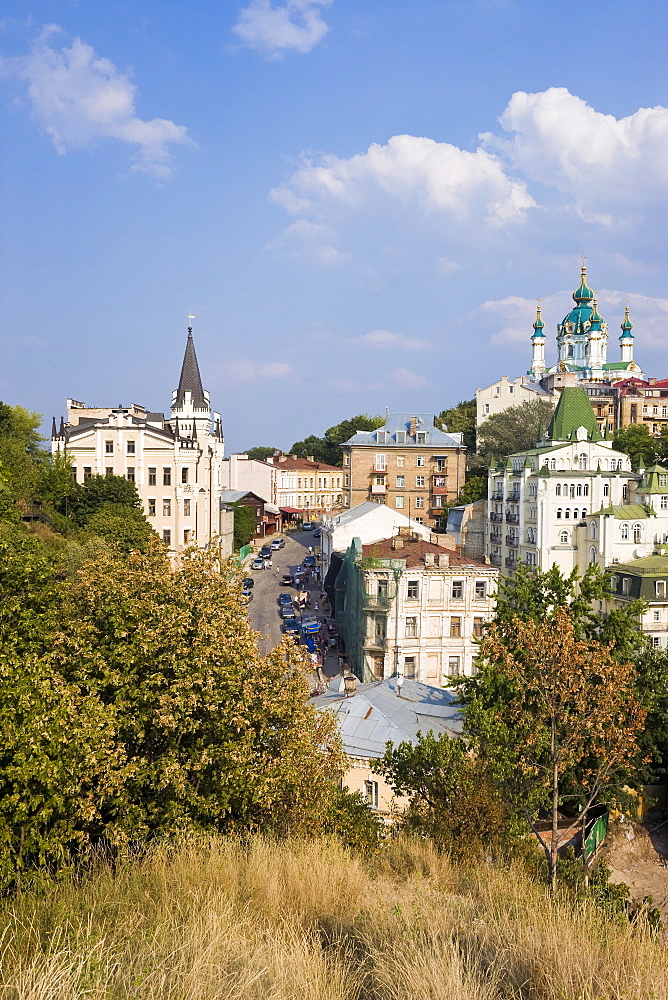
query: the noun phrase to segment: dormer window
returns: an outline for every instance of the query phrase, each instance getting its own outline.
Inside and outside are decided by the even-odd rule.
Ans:
[[[418,445],[422,445],[426,444],[426,432],[416,432],[416,442]]]
[[[380,443],[385,444],[386,442],[386,431],[382,430],[378,430],[380,431],[377,431],[377,442]]]
[[[400,431],[396,433],[396,444],[405,444],[406,436],[405,431]]]

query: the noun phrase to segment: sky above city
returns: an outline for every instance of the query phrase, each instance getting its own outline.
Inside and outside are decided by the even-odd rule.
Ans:
[[[222,415],[228,452],[263,444],[283,448],[359,412],[442,411],[506,374],[515,378],[529,368],[536,301],[541,298],[549,363],[554,363],[556,324],[568,313],[584,253],[590,285],[609,328],[608,361],[619,360],[617,338],[627,302],[634,325],[636,358],[649,376],[668,377],[668,218],[668,8],[657,0],[590,0],[588,4],[531,0],[222,0],[137,0],[107,3],[6,0],[0,28],[0,107],[3,154],[0,166],[0,398],[50,417],[64,413],[67,396],[97,407],[136,403],[167,412],[179,375],[190,313],[204,386]]]

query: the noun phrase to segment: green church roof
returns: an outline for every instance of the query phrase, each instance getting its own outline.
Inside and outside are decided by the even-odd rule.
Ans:
[[[633,520],[646,519],[649,515],[645,507],[640,504],[630,504],[626,505],[612,505],[606,508],[592,513],[599,515],[613,516],[619,520]]]
[[[563,389],[546,435],[550,441],[568,441],[577,439],[577,432],[580,427],[584,427],[587,431],[587,439],[593,441],[600,441],[602,438],[596,418],[587,394],[583,387],[567,387]]]
[[[611,363],[605,363],[602,367],[606,370],[626,370],[630,368],[631,362],[613,362]]]

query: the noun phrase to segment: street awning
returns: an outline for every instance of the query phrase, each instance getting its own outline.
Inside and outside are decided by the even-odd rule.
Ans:
[[[290,515],[295,514],[301,514],[304,512],[300,509],[291,507],[280,507],[279,509],[281,513],[290,514]]]

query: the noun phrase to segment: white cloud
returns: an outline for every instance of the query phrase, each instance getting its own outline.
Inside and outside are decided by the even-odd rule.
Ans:
[[[324,266],[336,267],[346,263],[349,259],[349,254],[340,248],[340,238],[333,228],[325,224],[313,222],[307,219],[300,218],[285,228],[278,239],[267,243],[267,250],[289,250],[299,257],[308,262],[316,262]]]
[[[410,135],[399,135],[391,137],[385,145],[373,144],[365,152],[346,159],[328,155],[315,162],[307,162],[291,176],[287,184],[272,191],[270,197],[288,212],[313,215],[333,204],[357,211],[378,195],[386,196],[400,205],[412,204],[423,213],[442,212],[462,221],[473,215],[488,223],[498,225],[521,220],[534,202],[523,184],[508,178],[497,156],[480,148],[472,153],[450,144]]]
[[[273,379],[281,379],[294,375],[294,371],[290,365],[282,362],[265,362],[260,364],[249,358],[237,358],[226,363],[221,373],[227,382],[244,382],[256,380],[260,378]]]
[[[330,29],[321,16],[321,8],[330,6],[333,0],[288,0],[282,5],[273,5],[270,0],[253,0],[248,6],[240,10],[238,19],[232,30],[247,46],[263,53],[272,58],[279,58],[287,51],[292,50],[304,54],[310,52],[322,39]]]
[[[171,146],[192,142],[185,127],[161,118],[146,121],[136,116],[135,109],[137,89],[128,76],[120,72],[110,60],[97,55],[93,48],[77,37],[70,46],[54,47],[49,41],[61,31],[56,25],[49,25],[41,32],[28,55],[7,60],[4,65],[6,74],[27,82],[33,118],[50,137],[58,153],[63,156],[72,148],[86,148],[103,139],[114,139],[136,147],[132,169],[163,179],[172,175]]]
[[[381,348],[390,347],[404,348],[414,350],[422,350],[427,349],[430,345],[423,339],[397,334],[387,330],[379,329],[375,329],[363,335],[358,338],[359,342]]]
[[[598,112],[585,101],[562,87],[554,87],[542,92],[530,94],[521,91],[514,93],[498,121],[509,137],[501,137],[488,133],[481,136],[485,148],[501,154],[529,179],[539,181],[569,195],[585,214],[586,220],[608,225],[611,217],[601,207],[630,208],[656,198],[664,199],[668,180],[668,107],[640,108],[630,116],[618,119],[611,115]]]
[[[390,372],[390,377],[393,382],[403,388],[410,389],[416,389],[424,387],[429,384],[427,379],[412,371],[403,367],[396,367]]]

